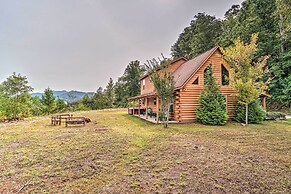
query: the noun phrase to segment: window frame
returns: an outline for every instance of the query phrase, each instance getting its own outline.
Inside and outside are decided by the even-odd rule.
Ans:
[[[224,64],[221,64],[221,85],[224,86],[228,86],[230,85],[229,74],[229,70],[226,68]]]
[[[199,85],[199,76],[197,76],[197,78],[191,83],[194,85]],[[197,82],[197,83],[194,82],[198,81]]]

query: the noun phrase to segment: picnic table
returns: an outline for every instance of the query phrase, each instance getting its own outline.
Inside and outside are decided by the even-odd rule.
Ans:
[[[64,113],[64,114],[55,115],[51,117],[51,124],[54,125],[61,125],[62,122],[63,121],[61,120],[66,121],[66,119],[73,117],[73,114],[68,113]]]
[[[86,121],[85,118],[86,117],[69,117],[71,118],[66,118],[65,124],[66,122],[66,127],[69,125],[73,125],[82,124],[84,126]]]

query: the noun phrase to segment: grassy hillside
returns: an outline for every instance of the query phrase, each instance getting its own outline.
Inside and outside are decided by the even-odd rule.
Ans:
[[[171,124],[169,129],[163,129],[161,125],[151,124],[134,117],[127,115],[125,111],[91,111],[77,114],[91,118],[92,122],[83,127],[50,126],[50,121],[48,117],[35,118],[16,124],[0,124],[0,193],[59,193],[200,193],[244,193],[291,193],[291,121],[267,122],[260,125],[250,125],[244,128],[238,124],[231,123],[226,126],[213,127],[196,124]]]

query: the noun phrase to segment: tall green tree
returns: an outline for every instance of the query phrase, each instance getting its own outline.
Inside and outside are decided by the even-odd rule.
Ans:
[[[129,96],[128,92],[128,88],[126,82],[124,82],[123,77],[123,75],[121,78],[120,76],[115,84],[115,94],[114,105],[117,107],[126,107],[128,100]]]
[[[140,92],[140,86],[139,81],[140,77],[144,74],[145,70],[142,66],[141,66],[139,61],[135,60],[136,61],[131,61],[124,71],[123,78],[122,78],[126,86],[126,89],[128,93],[128,97],[132,97],[138,95]]]
[[[267,88],[267,83],[262,79],[264,75],[268,70],[266,67],[268,56],[262,57],[256,62],[252,61],[254,60],[257,49],[257,41],[258,35],[254,33],[251,38],[251,42],[245,45],[239,38],[234,40],[234,45],[230,46],[225,49],[222,49],[223,57],[230,67],[230,85],[239,93],[237,94],[239,103],[245,105],[246,111],[246,124],[248,124],[248,105],[258,99],[260,95],[264,93]]]
[[[15,118],[19,116],[19,114],[24,113],[25,110],[22,109],[23,106],[28,103],[27,98],[30,94],[28,93],[34,90],[33,89],[32,87],[28,85],[28,81],[26,77],[27,76],[20,76],[22,75],[14,73],[5,80],[1,85],[1,89],[3,94],[10,98],[13,105],[8,107],[11,108],[12,116]]]
[[[96,92],[93,96],[92,98],[93,100],[94,106],[93,104],[93,109],[102,109],[107,108],[106,105],[107,107],[106,99],[103,88],[101,87],[99,87]]]
[[[93,98],[91,96],[90,98],[88,94],[85,94],[80,101],[81,101],[81,102],[87,109],[92,110],[93,110],[94,104]]]
[[[114,83],[112,78],[110,78],[108,83],[104,92],[106,100],[106,108],[111,108],[113,107],[114,99]]]
[[[140,86],[139,81],[140,77],[144,74],[145,70],[142,65],[141,66],[139,61],[135,60],[136,61],[131,61],[127,66],[122,76],[118,78],[118,80],[115,84],[115,99],[114,104],[119,107],[126,107],[127,105],[127,98],[139,95],[140,91]]]
[[[191,58],[208,50],[215,46],[217,44],[217,40],[220,35],[222,31],[221,21],[214,16],[211,16],[204,13],[198,13],[191,22],[189,26],[185,28],[183,32],[179,36],[177,41],[171,48],[171,53],[174,58],[178,58],[184,56]]]
[[[201,94],[199,98],[199,105],[200,105],[196,112],[197,120],[204,124],[217,125],[224,125],[226,122],[228,118],[226,111],[226,101],[225,97],[221,94],[216,80],[214,76],[213,75],[213,71],[211,63],[206,69],[204,75],[205,84],[204,85],[204,90]]]
[[[44,108],[42,102],[41,104],[41,99],[37,96],[33,97],[31,97],[30,104],[31,114],[34,116],[39,116],[44,114],[44,110],[43,112]]]
[[[56,106],[55,111],[59,112],[63,112],[66,111],[67,107],[67,105],[65,101],[63,99],[57,98],[57,100],[55,100]]]
[[[270,61],[270,76],[273,78],[269,86],[269,93],[273,96],[269,99],[271,108],[276,109],[285,109],[290,110],[291,108],[291,73],[290,75],[291,69],[291,16],[290,18],[291,12],[291,2],[287,0],[276,0],[276,9],[273,15],[278,25],[277,37],[279,45],[273,48],[279,48],[278,50],[280,51],[278,56],[271,56]]]
[[[41,98],[41,101],[44,106],[45,111],[48,115],[54,112],[55,108],[56,108],[56,104],[54,94],[53,96],[53,92],[48,86],[48,88],[44,90],[44,93]]]
[[[6,95],[0,91],[0,120],[5,118],[9,118],[13,117],[13,105],[12,98],[11,98],[7,95]]]
[[[255,57],[266,55],[278,56],[278,38],[277,40],[278,24],[274,17],[274,13],[276,9],[275,0],[248,0],[243,2],[241,7],[234,5],[226,12],[225,17],[226,18],[222,23],[223,29],[222,34],[219,39],[219,44],[224,47],[231,45],[233,40],[239,37],[244,42],[249,42],[250,38],[253,33],[259,33],[258,38],[258,49],[255,55]]]
[[[288,50],[290,49],[291,45],[291,39],[290,41],[291,35],[291,1],[289,0],[277,0],[275,1],[276,7],[276,9],[274,14],[276,19],[278,22],[279,29],[280,45],[281,53],[283,53]]]

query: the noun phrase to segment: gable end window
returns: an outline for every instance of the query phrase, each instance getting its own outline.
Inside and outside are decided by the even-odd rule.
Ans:
[[[142,82],[142,89],[145,90],[145,79],[143,79]]]
[[[199,84],[199,78],[198,76],[192,84],[197,85]]]
[[[224,86],[229,85],[229,72],[222,63],[221,65],[221,75],[222,85]]]
[[[204,75],[204,84],[205,86],[207,76],[211,76],[210,72],[211,73],[209,70],[212,68],[212,64],[209,64],[205,69],[203,73]]]

